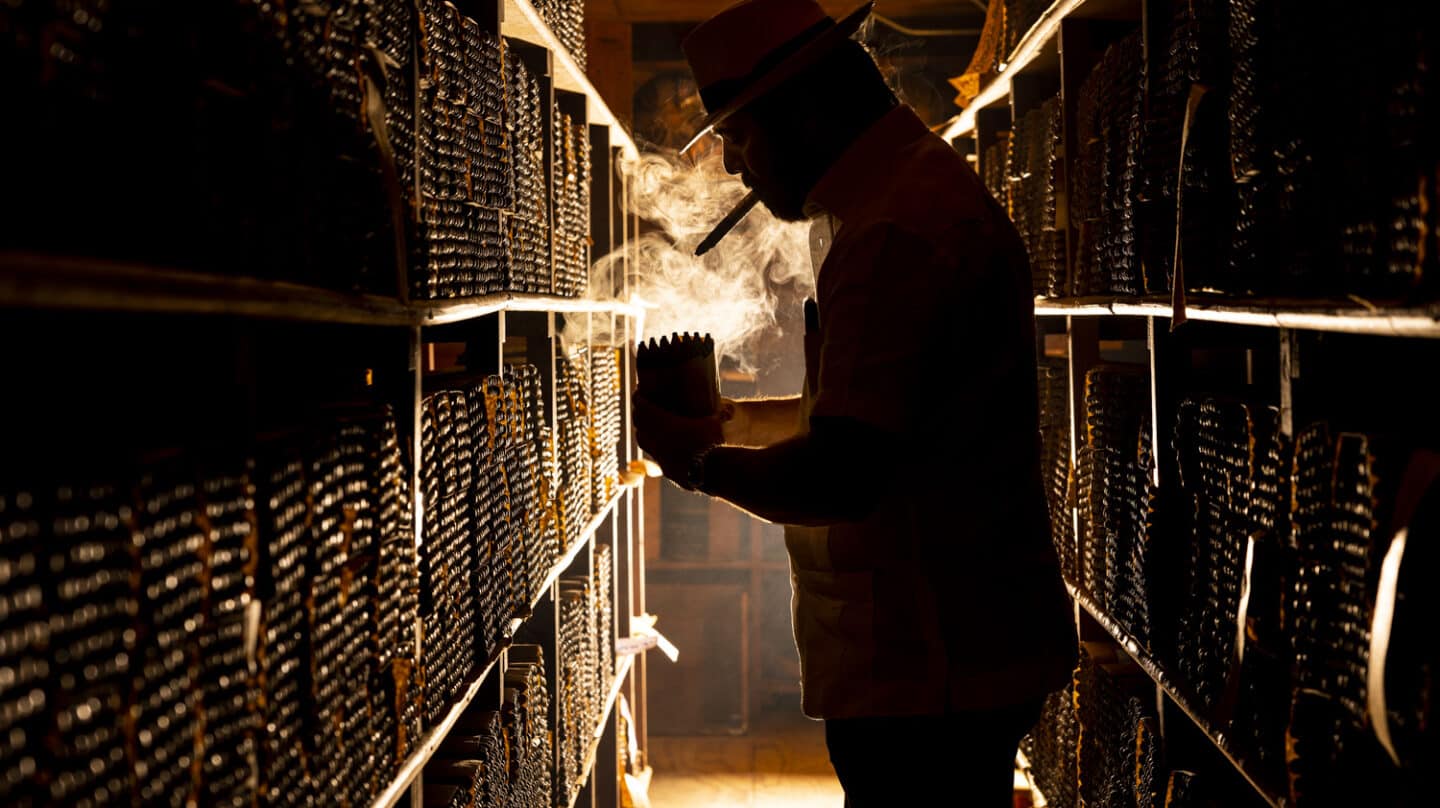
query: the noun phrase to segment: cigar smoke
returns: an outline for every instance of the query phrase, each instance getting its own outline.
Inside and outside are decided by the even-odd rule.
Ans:
[[[696,246],[748,191],[738,178],[725,173],[718,148],[691,165],[672,154],[648,153],[622,167],[629,181],[631,211],[642,219],[642,236],[627,248],[596,259],[591,269],[591,297],[611,297],[621,285],[617,274],[628,271],[628,285],[634,301],[647,306],[642,340],[685,331],[712,335],[717,355],[744,372],[754,370],[778,343],[777,303],[780,290],[797,295],[813,295],[807,224],[780,222],[761,204],[707,254],[694,256]]]

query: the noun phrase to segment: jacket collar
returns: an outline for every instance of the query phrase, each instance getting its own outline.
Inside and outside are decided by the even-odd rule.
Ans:
[[[806,199],[806,210],[813,215],[825,212],[842,221],[852,218],[864,203],[873,199],[895,174],[905,147],[930,134],[929,130],[908,105],[900,104],[876,121],[851,144],[821,177]]]

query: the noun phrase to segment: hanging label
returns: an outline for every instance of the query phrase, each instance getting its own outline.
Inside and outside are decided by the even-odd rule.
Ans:
[[[1183,267],[1183,195],[1186,164],[1185,155],[1199,105],[1210,88],[1197,82],[1191,86],[1187,101],[1181,136],[1176,192],[1176,226],[1172,275],[1172,306],[1171,327],[1172,331],[1186,321],[1185,286]]]
[[[1382,564],[1378,584],[1375,608],[1372,617],[1370,647],[1367,674],[1367,698],[1370,721],[1377,739],[1397,766],[1401,764],[1390,733],[1385,687],[1387,654],[1392,632],[1398,592],[1398,579],[1402,563],[1408,531],[1402,528],[1393,539]]]

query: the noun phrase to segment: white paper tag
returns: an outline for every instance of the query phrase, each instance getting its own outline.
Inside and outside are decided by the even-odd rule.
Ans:
[[[1390,733],[1385,687],[1387,658],[1398,594],[1398,578],[1402,563],[1408,531],[1402,528],[1392,540],[1381,567],[1375,607],[1372,618],[1370,650],[1367,672],[1367,697],[1369,718],[1377,738],[1397,766],[1401,764]]]

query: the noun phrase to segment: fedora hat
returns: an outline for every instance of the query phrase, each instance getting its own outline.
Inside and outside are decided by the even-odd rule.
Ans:
[[[701,99],[708,113],[700,129],[680,151],[686,152],[728,117],[814,63],[836,45],[852,36],[873,10],[874,0],[868,0],[837,20],[827,15],[816,0],[741,0],[698,26],[682,42],[682,49],[694,75]]]

